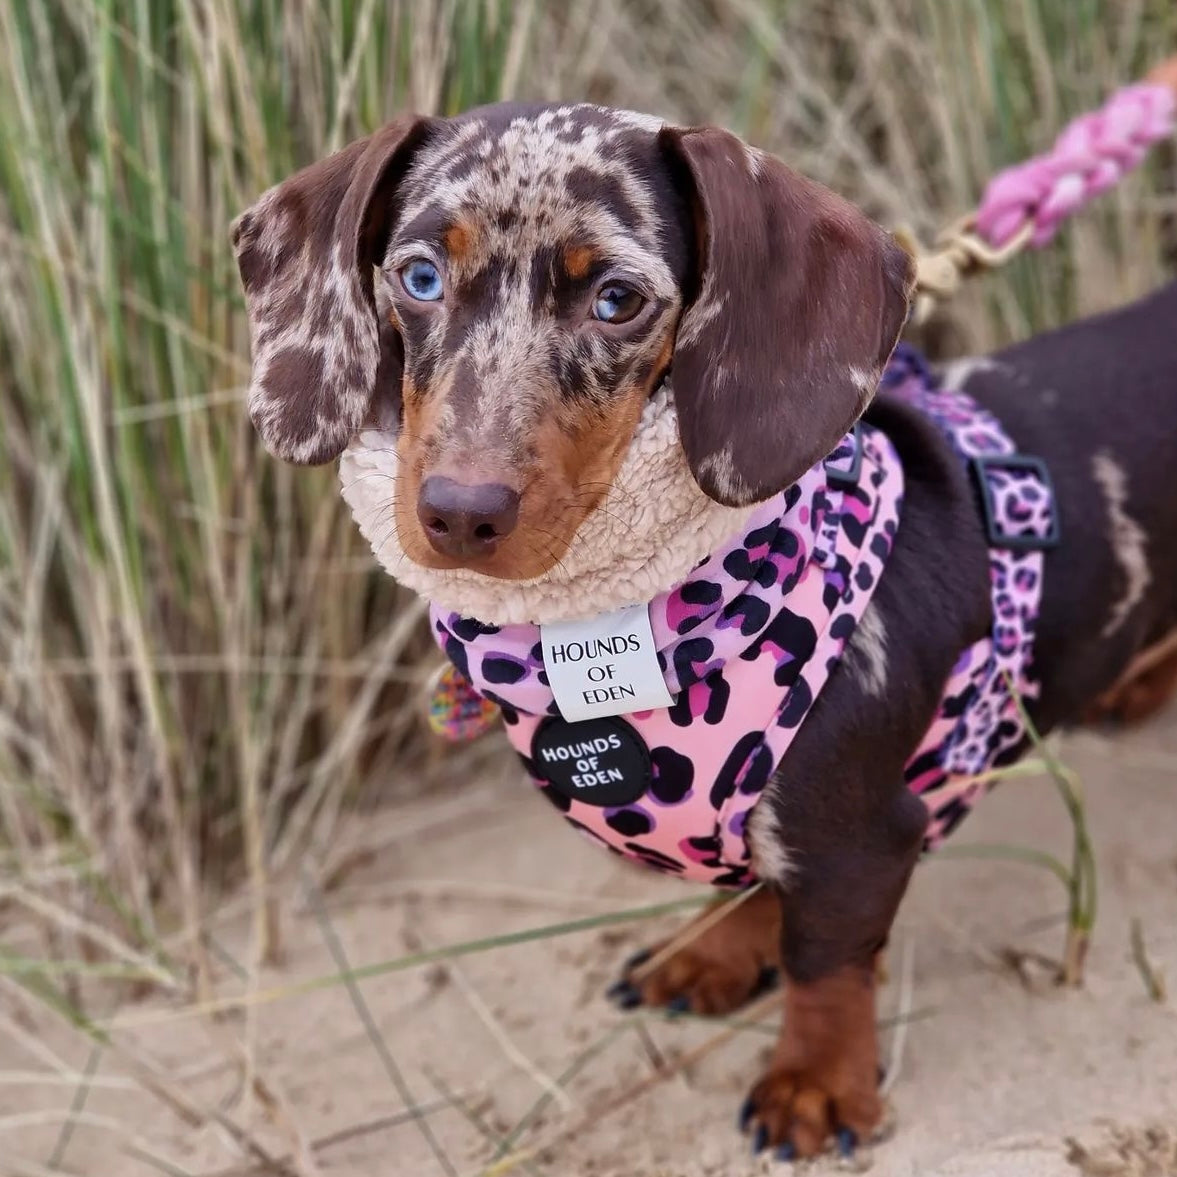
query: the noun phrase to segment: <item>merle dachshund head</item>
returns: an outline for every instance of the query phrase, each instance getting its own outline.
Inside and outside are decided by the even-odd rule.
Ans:
[[[592,106],[497,105],[450,119],[404,117],[270,189],[232,228],[252,328],[251,416],[271,452],[294,463],[328,463],[367,427],[394,432],[397,467],[387,511],[407,557],[426,568],[468,568],[510,581],[540,576],[558,560],[581,524],[607,494],[650,395],[670,371],[685,462],[702,491],[720,504],[743,505],[770,497],[828,452],[864,409],[904,321],[911,282],[910,259],[883,231],[845,201],[722,129],[670,127],[651,117]]]

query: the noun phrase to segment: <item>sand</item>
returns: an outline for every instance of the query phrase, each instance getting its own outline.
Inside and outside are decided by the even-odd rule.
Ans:
[[[288,1172],[324,1177],[427,1176],[444,1173],[421,1129],[425,1123],[457,1174],[481,1173],[495,1145],[547,1092],[550,1102],[518,1144],[550,1144],[548,1153],[492,1172],[597,1177],[732,1177],[789,1170],[752,1157],[734,1125],[736,1111],[772,1040],[770,1023],[740,1030],[667,1079],[657,1070],[716,1037],[715,1023],[621,1016],[600,998],[620,958],[675,922],[665,918],[510,947],[359,982],[360,999],[388,1053],[377,1049],[344,985],[274,1000],[219,1022],[169,1019],[120,1031],[205,1118],[190,1123],[136,1085],[95,1089],[63,1160],[67,1171],[116,1177],[160,1174],[243,1175],[283,1170],[252,1166],[223,1123],[243,1125],[272,1156],[286,1156],[302,1140],[305,1154]],[[1151,962],[1177,988],[1177,709],[1126,737],[1075,735],[1060,744],[1064,757],[1083,776],[1100,868],[1100,909],[1084,990],[1059,990],[1036,965],[1020,970],[1007,960],[1006,948],[1059,956],[1063,891],[1046,871],[973,858],[922,864],[898,920],[880,1014],[904,1022],[882,1036],[893,1071],[894,1134],[859,1162],[877,1176],[1010,1177],[1177,1173],[1177,1006],[1150,1000],[1130,948],[1130,924],[1138,918]],[[353,822],[338,852],[360,862],[322,898],[331,928],[352,964],[372,963],[428,948],[690,895],[686,886],[629,868],[577,838],[511,772]],[[76,1033],[34,1014],[7,989],[0,1051],[0,1117],[41,1111],[51,1123],[0,1121],[0,1172],[35,1173],[11,1154],[44,1164],[74,1087],[21,1081],[20,1073],[48,1071],[47,1046],[72,1068],[84,1067],[88,1052]],[[991,794],[952,842],[1016,842],[1067,854],[1070,826],[1049,783],[1010,781]],[[286,896],[285,961],[262,976],[263,988],[336,972],[322,917],[294,890]],[[243,1102],[240,1068],[230,1064],[232,1043],[251,1035],[262,1097]],[[215,928],[219,948],[238,961],[248,957],[248,920],[232,913]],[[100,1082],[126,1082],[127,1064],[107,1053],[96,1068]],[[406,1090],[428,1115],[396,1124]],[[159,1000],[121,1011],[123,1019],[141,1019],[163,1009]],[[222,993],[241,989],[227,965],[217,976]],[[821,1160],[812,1171],[834,1172],[835,1161]]]

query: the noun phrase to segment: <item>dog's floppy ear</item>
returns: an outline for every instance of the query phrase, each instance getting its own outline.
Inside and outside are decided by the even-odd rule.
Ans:
[[[694,207],[700,271],[694,299],[682,316],[672,362],[672,381],[683,446],[695,480],[711,498],[730,506],[771,498],[832,450],[867,405],[903,325],[913,278],[910,257],[880,228],[843,199],[719,128],[663,129],[660,142]]]
[[[373,269],[387,240],[396,187],[416,147],[424,140],[434,122],[409,115],[307,168],[266,192],[232,224],[232,235],[250,319],[253,367],[249,396],[249,416],[272,454],[298,464],[321,464],[336,457],[362,425],[373,395],[381,349],[373,287]]]

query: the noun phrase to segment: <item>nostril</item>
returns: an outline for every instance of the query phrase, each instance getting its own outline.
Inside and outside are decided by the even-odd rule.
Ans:
[[[499,483],[466,484],[440,475],[431,475],[422,482],[416,512],[429,543],[445,554],[461,557],[488,554],[516,528],[521,497],[512,487]]]

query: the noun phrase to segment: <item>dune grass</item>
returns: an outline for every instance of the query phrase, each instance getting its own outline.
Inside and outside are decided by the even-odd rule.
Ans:
[[[730,126],[860,203],[885,224],[910,226],[924,238],[971,207],[993,171],[1047,145],[1065,121],[1177,48],[1177,10],[1169,0],[817,0],[578,0],[558,5],[532,0],[0,0],[0,732],[0,901],[36,933],[3,958],[46,961],[43,972],[12,970],[43,999],[78,1012],[81,965],[188,990],[208,945],[204,919],[225,887],[248,871],[254,898],[257,961],[277,950],[274,901],[305,866],[329,872],[333,831],[349,809],[453,779],[497,754],[485,746],[440,757],[421,720],[420,685],[434,657],[418,605],[374,569],[337,496],[333,472],[284,469],[261,453],[242,411],[248,340],[226,225],[265,186],[407,108],[446,113],[503,97],[590,99]],[[1043,253],[971,288],[925,332],[931,350],[977,350],[1122,301],[1152,287],[1174,265],[1176,200],[1173,153],[1162,152]]]

